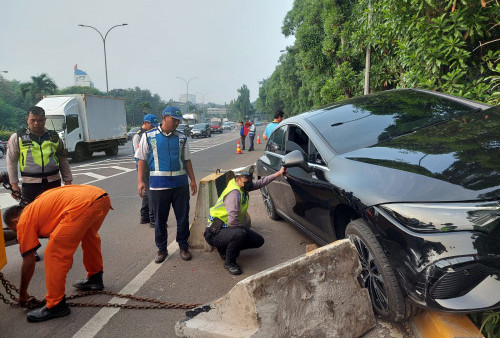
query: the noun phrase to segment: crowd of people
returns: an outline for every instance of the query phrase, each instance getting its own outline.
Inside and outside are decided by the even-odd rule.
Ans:
[[[71,311],[65,300],[65,279],[72,265],[74,252],[81,243],[86,277],[72,285],[79,291],[104,290],[101,242],[98,231],[112,207],[109,194],[101,188],[88,185],[72,185],[73,179],[62,141],[57,133],[45,128],[45,111],[37,106],[28,109],[26,119],[28,128],[22,128],[11,136],[8,143],[7,166],[13,197],[21,202],[3,213],[4,225],[16,232],[22,259],[19,303],[25,306],[30,302],[28,287],[35,270],[35,262],[40,259],[37,252],[41,245],[38,238],[49,238],[44,255],[46,289],[45,306],[28,312],[27,319],[31,322],[39,322],[68,315]],[[134,155],[137,165],[137,193],[142,199],[140,211],[140,223],[155,227],[154,236],[157,252],[154,262],[160,264],[167,258],[167,221],[172,207],[177,225],[176,240],[179,246],[181,260],[192,260],[188,242],[190,234],[189,223],[189,197],[197,194],[197,187],[187,137],[176,129],[182,119],[181,109],[168,105],[162,112],[160,121],[152,114],[145,115],[142,127],[133,138]],[[265,239],[250,228],[250,221],[247,213],[250,191],[256,190],[270,183],[285,172],[284,167],[278,172],[255,181],[252,167],[237,171],[210,211],[209,220],[204,235],[206,242],[217,249],[229,273],[236,275],[243,273],[236,260],[241,250],[261,247]],[[240,136],[245,150],[245,137],[249,138],[249,151],[254,150],[255,125],[251,120],[241,124]],[[283,118],[283,112],[277,112],[274,120],[266,129],[263,139],[272,132],[269,126],[278,124]],[[18,169],[23,179],[19,188]]]

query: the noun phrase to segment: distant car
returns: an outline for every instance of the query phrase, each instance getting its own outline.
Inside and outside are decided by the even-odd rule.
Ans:
[[[226,130],[232,130],[234,127],[234,123],[230,122],[224,122],[222,128]]]
[[[127,133],[127,140],[131,140],[135,134],[139,131],[141,127],[132,127]]]
[[[176,130],[183,133],[184,135],[189,136],[190,136],[191,132],[191,127],[188,126],[190,125],[184,124],[179,124]]]
[[[6,152],[6,148],[7,148],[6,142],[0,140],[0,158],[4,158],[3,157]]]
[[[256,121],[255,124],[255,126],[261,126],[262,124],[262,122],[260,121]]]
[[[272,219],[282,218],[303,231],[321,245],[348,237],[357,249],[361,265],[360,284],[368,289],[375,312],[386,319],[400,321],[413,315],[415,306],[450,312],[471,312],[500,309],[500,177],[499,164],[500,138],[500,106],[492,107],[449,95],[416,89],[387,91],[359,97],[285,119],[271,133],[264,152],[257,162],[258,177],[274,174],[284,165],[287,173],[261,189],[268,215]]]
[[[223,128],[221,122],[219,121],[212,121],[211,123],[210,121],[210,126],[211,132],[216,133],[221,133],[223,132]]]
[[[211,137],[211,131],[210,124],[208,123],[199,123],[194,125],[191,131],[191,138],[197,138],[201,136],[206,137]]]

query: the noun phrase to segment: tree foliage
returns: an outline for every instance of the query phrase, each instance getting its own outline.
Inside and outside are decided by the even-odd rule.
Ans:
[[[57,90],[57,86],[54,82],[46,73],[42,73],[41,75],[37,76],[31,76],[31,82],[22,83],[20,87],[23,98],[27,97],[31,105],[33,105],[40,101],[44,95],[54,94]]]
[[[283,109],[287,114],[292,115],[348,97],[363,94],[366,47],[371,49],[370,91],[375,92],[388,89],[415,87],[435,90],[492,104],[500,104],[500,23],[500,6],[498,1],[464,0],[362,0],[353,1],[331,0],[296,0],[284,19],[282,31],[285,36],[295,36],[295,41],[279,59],[279,63],[272,75],[261,84],[256,108],[271,116],[276,109]]]

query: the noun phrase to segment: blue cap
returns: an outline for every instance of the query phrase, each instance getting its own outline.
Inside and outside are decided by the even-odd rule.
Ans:
[[[147,114],[146,116],[145,114],[143,121],[151,124],[155,127],[159,126],[158,125],[158,120],[156,116],[152,114]]]
[[[174,106],[168,106],[163,110],[162,115],[163,116],[170,116],[176,119],[181,120],[183,119],[180,109]]]

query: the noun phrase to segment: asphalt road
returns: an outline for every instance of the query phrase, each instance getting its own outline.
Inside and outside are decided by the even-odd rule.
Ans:
[[[200,251],[193,251],[193,261],[181,261],[175,241],[175,219],[172,211],[169,220],[169,258],[160,266],[153,262],[157,250],[154,244],[154,229],[139,224],[140,199],[136,193],[137,178],[130,142],[121,148],[117,157],[107,157],[101,152],[86,162],[71,163],[75,184],[93,184],[109,192],[114,210],[110,211],[100,231],[104,261],[104,281],[107,290],[133,292],[136,296],[152,298],[170,302],[195,303],[208,303],[224,295],[239,281],[251,275],[304,253],[306,244],[312,243],[309,239],[283,221],[273,221],[268,218],[259,191],[251,192],[249,212],[252,218],[252,227],[264,236],[266,241],[262,248],[243,251],[239,259],[244,274],[232,277],[223,267],[221,260],[216,252],[207,253]],[[174,337],[174,324],[185,317],[184,310],[121,310],[72,307],[70,316],[35,324],[26,322],[26,310],[0,304],[0,337]],[[189,139],[193,164],[197,181],[219,169],[226,170],[254,163],[264,149],[264,144],[256,145],[255,151],[236,155],[236,140],[240,134],[235,130],[205,139]],[[18,286],[21,262],[18,245],[6,247],[8,263],[2,270],[6,278]],[[43,246],[39,251],[43,260],[38,263],[28,292],[41,300],[45,292],[43,251],[48,240],[41,240]],[[84,276],[81,249],[75,253],[73,268],[69,272],[66,283],[66,295],[76,294],[70,284]],[[0,190],[0,207],[4,208],[13,203],[8,193]],[[107,302],[111,296],[94,296],[83,300],[87,302]],[[196,197],[191,197],[191,220],[194,214]],[[5,170],[5,159],[0,159],[0,170]],[[262,135],[263,130],[257,130]]]

